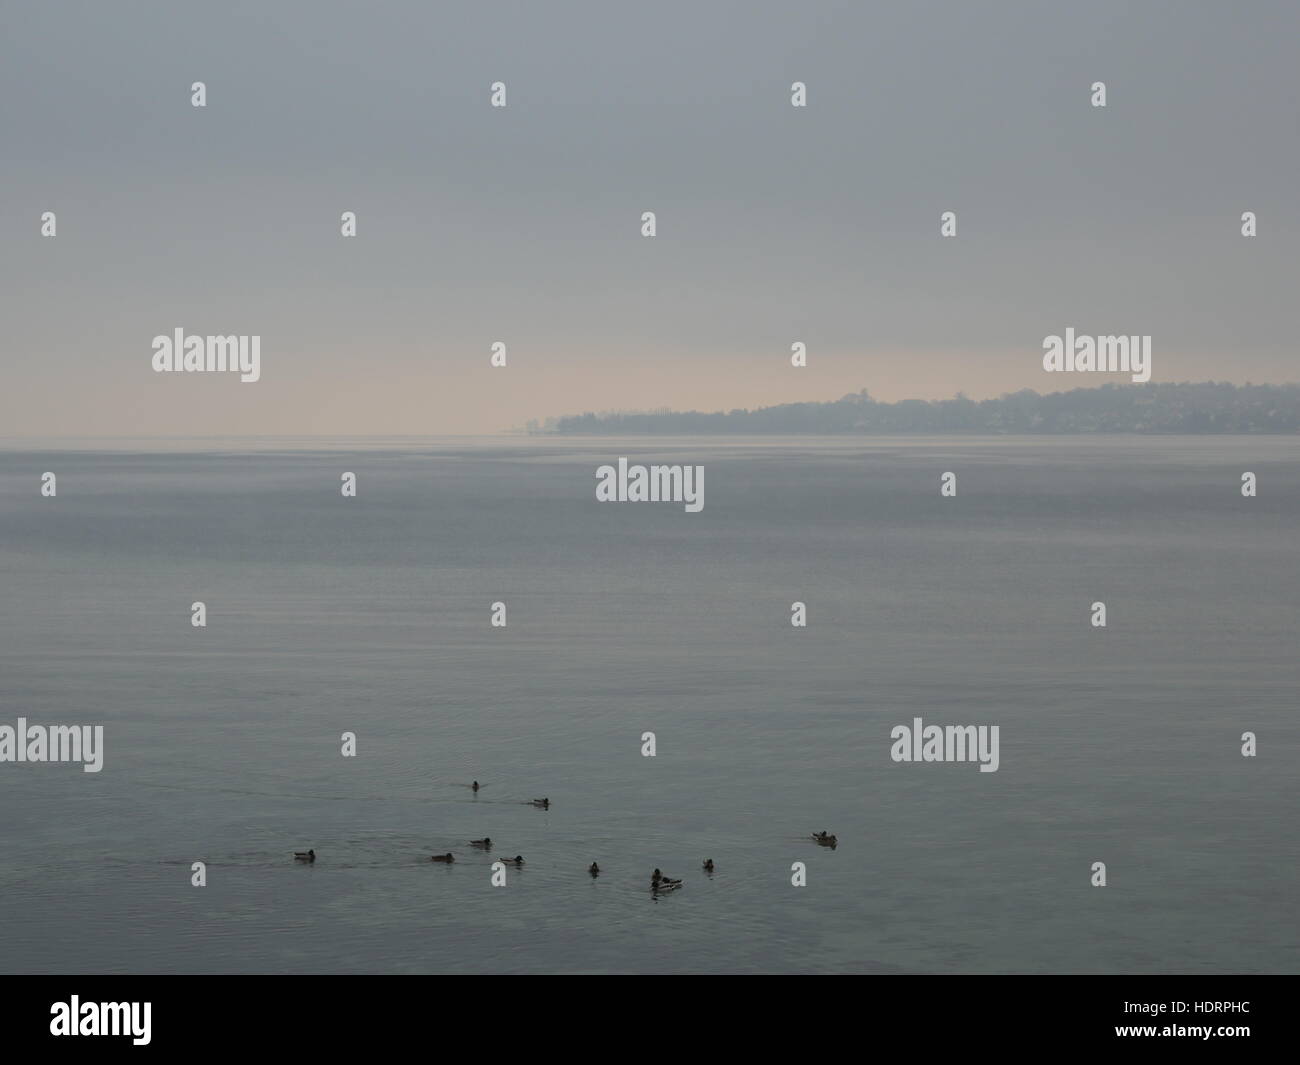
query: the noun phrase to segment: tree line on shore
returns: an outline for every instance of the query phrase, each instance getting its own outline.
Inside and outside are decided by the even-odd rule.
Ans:
[[[589,413],[529,422],[528,432],[568,434],[607,434],[788,433],[833,434],[955,433],[994,434],[1153,433],[1186,434],[1297,433],[1300,429],[1300,384],[1260,385],[1207,382],[1185,383],[1115,384],[1044,394],[1028,389],[985,400],[973,401],[960,393],[952,399],[933,401],[910,399],[893,402],[876,401],[863,389],[834,401],[789,403],[768,407],[711,412],[662,410]]]

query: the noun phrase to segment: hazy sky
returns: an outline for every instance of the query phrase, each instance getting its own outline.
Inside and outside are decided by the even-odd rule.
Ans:
[[[1296,381],[1300,4],[1288,3],[991,3],[645,2],[69,3],[0,1],[0,276],[3,335],[0,434],[487,433],[550,415],[617,408],[726,408],[835,397],[865,387],[882,399],[1099,385],[1100,379],[1042,372],[1042,338],[1064,331],[1153,335],[1154,380]],[[262,380],[151,372],[151,340],[180,326],[190,333],[261,334]],[[508,344],[509,368],[489,368],[489,345]],[[939,238],[943,210],[958,212],[957,238]],[[489,107],[489,85],[507,83],[508,108]],[[355,210],[360,235],[343,239],[338,216]],[[1258,212],[1260,236],[1239,235],[1244,210]],[[808,344],[809,367],[789,367],[793,341]],[[807,82],[808,108],[790,107],[790,84]],[[58,237],[40,237],[41,212],[57,212]],[[644,210],[657,212],[658,237],[640,237]],[[191,82],[207,83],[207,108],[191,107]],[[1107,108],[1090,107],[1090,85],[1106,82]]]

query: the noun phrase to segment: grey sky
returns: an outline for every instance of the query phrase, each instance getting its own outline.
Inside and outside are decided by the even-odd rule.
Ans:
[[[1100,384],[1041,371],[1041,338],[1064,330],[1153,335],[1154,380],[1296,381],[1295,346],[1300,5],[1292,3],[710,3],[0,3],[0,269],[5,323],[0,433],[487,433],[548,415],[611,408],[726,408],[837,396],[864,386],[883,399]],[[151,338],[181,325],[189,332],[262,334],[262,381],[151,372]],[[510,367],[489,369],[489,344],[507,342]],[[958,212],[958,237],[938,237],[939,213]],[[792,341],[808,343],[810,367],[789,368]],[[341,211],[358,212],[359,237],[339,236]],[[1260,236],[1240,237],[1241,211],[1258,212]],[[510,106],[491,109],[488,85],[505,81]],[[638,235],[643,210],[658,212],[659,236]],[[789,106],[793,80],[808,83],[809,107]],[[1089,106],[1089,85],[1106,81],[1108,107]],[[40,214],[57,212],[58,237],[39,236]],[[189,106],[194,80],[207,82],[208,108]]]

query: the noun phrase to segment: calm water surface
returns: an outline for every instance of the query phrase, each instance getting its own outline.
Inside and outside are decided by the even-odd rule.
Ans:
[[[884,440],[564,439],[114,444],[114,450],[8,442],[0,453],[0,721],[105,725],[105,768],[0,764],[0,967],[9,972],[1297,972],[1300,872],[1297,612],[1300,608],[1300,442],[1291,438],[891,439]],[[705,508],[596,503],[594,469],[619,457],[705,464]],[[889,729],[919,716],[928,723],[1000,725],[1002,766],[891,763]],[[487,835],[528,862],[499,890],[469,839]],[[682,890],[656,902],[646,889],[653,866],[686,880]],[[822,827],[840,836],[834,853],[804,839]],[[1259,474],[1259,498],[1240,497],[1241,471]],[[339,496],[342,471],[359,474],[359,498]],[[494,600],[508,603],[508,628],[488,627]],[[957,472],[958,498],[940,498],[939,475]],[[38,495],[43,471],[58,473],[58,498]],[[1090,863],[1107,862],[1109,886],[1090,887]],[[359,757],[340,757],[341,732],[358,734]],[[808,603],[808,629],[790,627],[794,600]],[[1107,602],[1108,628],[1088,625],[1093,601]],[[192,861],[208,862],[208,886],[190,886]],[[1259,757],[1240,756],[1244,730],[1258,733]],[[189,625],[194,600],[208,604],[207,629]],[[808,887],[790,886],[792,862],[807,863]],[[658,757],[640,756],[642,732],[656,732]],[[310,845],[320,858],[309,868],[289,858]],[[460,859],[450,868],[426,860],[449,849]],[[549,812],[520,804],[546,794]]]

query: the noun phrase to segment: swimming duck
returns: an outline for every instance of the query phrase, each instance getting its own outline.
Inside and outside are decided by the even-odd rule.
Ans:
[[[669,888],[677,886],[683,882],[679,879],[665,877],[657,867],[652,874],[651,883],[653,889]]]
[[[817,843],[834,848],[837,844],[837,837],[826,832],[822,832],[813,834],[811,838]]]
[[[549,798],[533,799],[531,804],[538,808],[549,808],[550,803]]]
[[[489,836],[482,839],[470,841],[470,845],[482,849],[490,849],[493,844]]]
[[[589,868],[588,871],[593,877],[598,876],[600,872],[600,870],[597,863],[593,861],[593,862]]]
[[[703,869],[708,872],[714,872],[714,864],[712,858],[705,860],[703,864]]]
[[[525,863],[521,856],[517,855],[513,858],[497,859],[508,865],[521,866]]]
[[[480,785],[478,781],[474,780],[471,785],[472,791],[476,793],[480,789]]]
[[[310,849],[306,852],[295,852],[294,855],[295,860],[305,862],[314,862],[316,857],[315,854],[314,849]]]
[[[454,855],[449,852],[443,855],[433,855],[429,860],[433,862],[450,863],[454,862]]]

